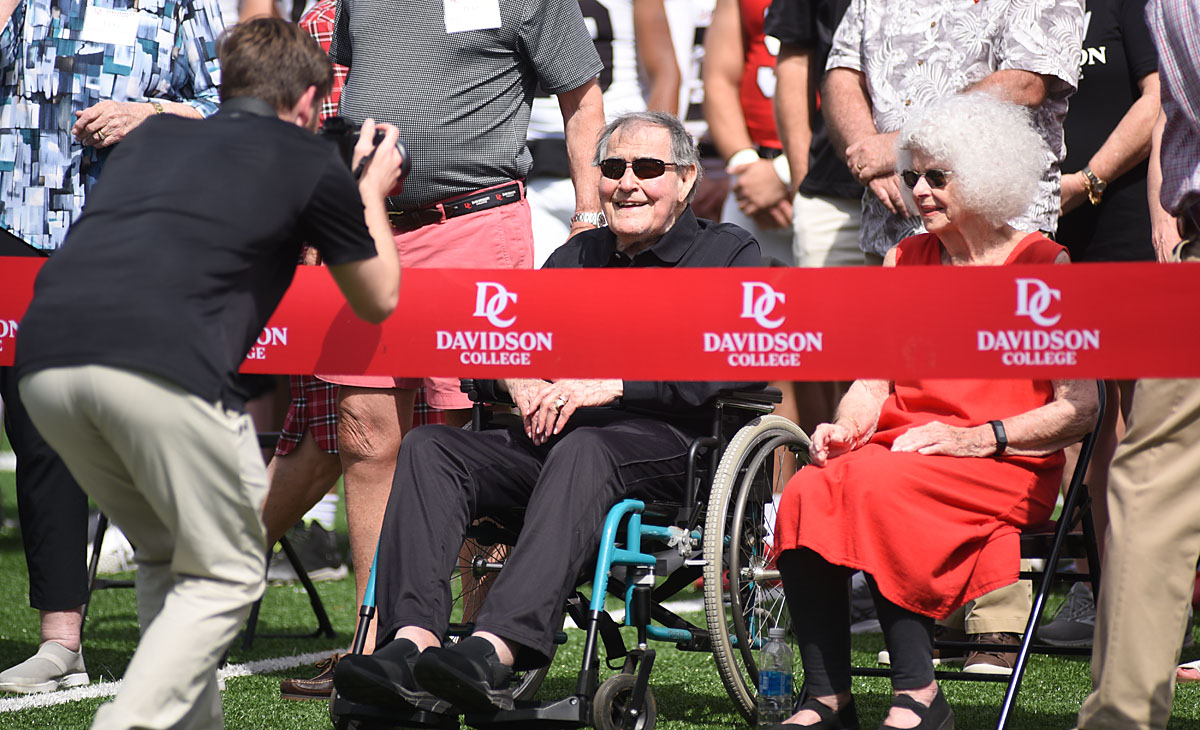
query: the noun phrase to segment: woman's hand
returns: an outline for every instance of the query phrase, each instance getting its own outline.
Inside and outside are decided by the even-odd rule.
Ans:
[[[1060,216],[1070,212],[1088,200],[1083,172],[1074,173],[1061,175],[1061,182]]]
[[[551,436],[560,434],[577,408],[604,406],[612,403],[623,394],[623,380],[568,379],[556,381],[540,393],[536,406],[526,417],[526,432],[536,445],[544,444]]]
[[[120,141],[131,131],[155,111],[153,106],[145,102],[121,102],[105,100],[83,110],[75,112],[77,119],[71,130],[73,136],[82,144],[99,148],[110,146]]]
[[[989,425],[970,427],[957,427],[935,421],[908,430],[894,441],[891,450],[895,452],[915,452],[927,455],[944,455],[962,457],[986,457],[994,454],[996,448],[995,435]]]
[[[858,436],[847,426],[840,423],[822,423],[815,428],[809,448],[810,463],[815,466],[824,466],[829,460],[847,453],[855,448]]]

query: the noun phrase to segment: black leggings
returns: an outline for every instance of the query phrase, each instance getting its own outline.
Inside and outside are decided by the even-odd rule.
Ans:
[[[808,547],[783,551],[777,560],[805,674],[805,685],[810,695],[823,696],[848,692],[851,686],[850,663],[850,610],[849,583],[853,570],[830,563]],[[933,654],[932,639],[933,619],[902,608],[882,597],[873,578],[867,577],[891,659],[892,673],[891,678],[893,690],[909,690],[928,686],[934,679],[932,662]]]

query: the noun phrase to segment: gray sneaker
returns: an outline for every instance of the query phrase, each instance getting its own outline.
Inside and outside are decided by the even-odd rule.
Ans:
[[[1053,619],[1039,628],[1037,635],[1040,640],[1052,646],[1063,647],[1088,647],[1092,646],[1096,620],[1096,605],[1090,588],[1086,583],[1078,582],[1071,587],[1066,599]]]
[[[81,651],[75,652],[54,641],[47,641],[41,644],[36,654],[25,661],[0,673],[0,692],[11,692],[25,694],[47,692],[58,689],[85,685],[90,682]]]
[[[306,523],[301,522],[291,529],[287,535],[302,564],[313,582],[341,580],[349,574],[337,545],[335,533],[326,530],[317,522]],[[272,584],[295,583],[299,578],[285,553],[281,549],[271,557],[268,567],[267,579]]]

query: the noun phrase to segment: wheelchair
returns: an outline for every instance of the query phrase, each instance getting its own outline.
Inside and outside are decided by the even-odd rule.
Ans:
[[[593,726],[601,730],[652,730],[659,712],[649,683],[656,654],[649,641],[672,642],[678,650],[712,653],[722,681],[737,711],[752,725],[756,715],[757,651],[765,642],[770,628],[788,625],[789,618],[768,535],[774,523],[775,500],[791,471],[808,463],[808,436],[790,420],[770,414],[781,399],[778,390],[723,392],[714,403],[710,434],[690,443],[683,500],[664,504],[627,498],[613,506],[606,517],[594,569],[578,583],[592,582],[590,599],[577,590],[564,607],[564,614],[585,631],[583,657],[573,694],[559,700],[533,700],[549,667],[517,673],[512,680],[515,709],[484,714],[445,715],[356,704],[334,693],[329,715],[338,730],[373,730],[396,727],[458,728],[460,720],[474,728],[572,728]],[[515,544],[521,515],[500,515],[477,522],[470,528],[452,578],[454,605],[446,642],[471,634],[471,617],[489,580],[502,568],[507,546]],[[697,625],[667,608],[666,601],[703,578],[704,625]],[[463,380],[463,389],[475,401],[472,428],[486,428],[512,415],[491,413],[481,402],[473,381]],[[362,653],[366,626],[375,612],[374,567],[360,612],[353,653]],[[636,631],[636,642],[628,648],[616,622],[604,608],[609,595],[624,602],[624,625]],[[601,681],[599,647],[603,643],[607,667],[617,672]],[[555,646],[567,642],[567,633],[559,631]]]

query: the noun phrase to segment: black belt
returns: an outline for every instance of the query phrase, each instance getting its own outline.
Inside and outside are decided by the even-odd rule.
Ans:
[[[761,145],[757,145],[756,150],[760,158],[770,160],[782,156],[783,150],[779,148],[768,147]]]
[[[492,188],[450,198],[438,204],[424,208],[410,209],[395,208],[389,200],[388,207],[388,214],[392,228],[399,232],[408,232],[449,219],[517,202],[523,199],[523,190],[520,183],[513,182]]]

